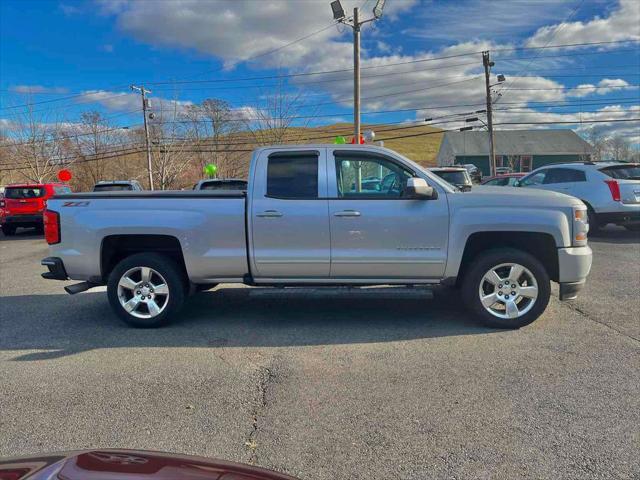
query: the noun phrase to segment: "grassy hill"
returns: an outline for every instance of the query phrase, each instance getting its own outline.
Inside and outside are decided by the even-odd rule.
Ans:
[[[441,130],[433,127],[424,125],[408,128],[402,125],[381,125],[371,126],[364,124],[360,130],[373,130],[376,134],[376,141],[383,140],[384,146],[402,154],[424,166],[435,166],[436,157],[443,135]],[[336,136],[343,135],[349,142],[353,137],[353,124],[335,124],[328,126],[301,128],[292,128],[287,132],[288,142],[295,143],[333,143]],[[384,140],[392,137],[406,137],[390,140]],[[415,135],[425,133],[429,135]]]

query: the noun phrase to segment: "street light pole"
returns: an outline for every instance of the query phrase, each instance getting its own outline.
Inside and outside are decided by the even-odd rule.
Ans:
[[[145,136],[147,156],[147,162],[149,185],[150,190],[154,190],[152,167],[151,149],[147,119],[147,114],[148,102],[146,96],[147,93],[151,93],[151,91],[146,89],[143,85],[139,87],[137,86],[131,85],[131,90],[139,91],[141,95],[142,103],[143,116]]]
[[[495,159],[494,133],[493,129],[492,108],[492,103],[490,87],[490,68],[494,64],[490,60],[489,50],[482,52],[482,57],[485,74],[486,100],[487,120],[488,118],[487,124],[489,136],[489,146],[490,150],[489,154],[490,168],[490,175],[495,175],[496,168]]]
[[[377,0],[373,10],[374,17],[361,21],[359,18],[359,9],[355,7],[353,13],[353,18],[350,19],[346,17],[344,10],[339,0],[333,0],[331,4],[334,20],[340,23],[350,26],[353,30],[354,68],[354,143],[360,144],[360,132],[361,128],[360,117],[360,37],[361,27],[363,24],[377,20],[382,17],[385,0]]]
[[[361,25],[359,22],[359,10],[356,6],[354,9],[353,23],[354,22],[353,28],[354,68],[354,134],[355,144],[360,144],[360,29]]]

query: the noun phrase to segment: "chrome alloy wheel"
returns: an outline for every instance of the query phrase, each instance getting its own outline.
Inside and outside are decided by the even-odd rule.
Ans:
[[[155,270],[149,267],[134,267],[123,274],[118,283],[118,298],[121,305],[129,314],[138,318],[146,319],[155,317],[162,313],[168,304],[169,296],[169,288],[163,276]]]
[[[538,297],[538,286],[534,275],[524,266],[514,263],[504,263],[491,268],[483,277],[479,286],[479,295],[481,303],[487,312],[496,317],[504,319],[513,319],[523,316],[532,309]]]

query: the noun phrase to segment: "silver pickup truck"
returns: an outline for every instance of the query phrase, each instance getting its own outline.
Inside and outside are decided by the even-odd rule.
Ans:
[[[76,279],[84,282],[64,287],[71,294],[106,283],[108,299],[115,312],[126,322],[137,327],[155,327],[165,324],[178,312],[188,294],[224,283],[241,283],[253,286],[347,286],[441,284],[459,289],[466,305],[483,323],[502,328],[518,328],[535,320],[546,309],[550,296],[550,280],[560,283],[560,300],[575,298],[590,270],[592,253],[587,244],[587,209],[581,201],[559,193],[512,188],[478,187],[464,193],[398,153],[381,147],[358,145],[301,145],[259,148],[253,154],[247,191],[160,191],[62,194],[49,200],[45,218],[45,235],[50,247],[50,256],[41,262],[49,269],[42,277],[59,280]]]

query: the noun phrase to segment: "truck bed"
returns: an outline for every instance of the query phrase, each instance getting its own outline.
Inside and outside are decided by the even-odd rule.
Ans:
[[[141,199],[164,198],[173,198],[177,199],[192,198],[242,198],[246,197],[246,191],[238,190],[186,190],[182,191],[174,190],[166,190],[164,191],[119,191],[97,192],[86,192],[57,195],[52,198],[56,199],[65,200],[88,199],[125,199],[136,198]]]
[[[102,270],[101,250],[104,244],[115,237],[125,235],[161,235],[174,238],[180,243],[186,268],[192,281],[199,283],[216,283],[222,281],[241,281],[249,270],[247,259],[246,214],[246,193],[242,191],[130,191],[74,193],[55,196],[48,203],[48,209],[60,213],[61,243],[50,246],[52,255],[64,258],[70,279],[91,280]]]

